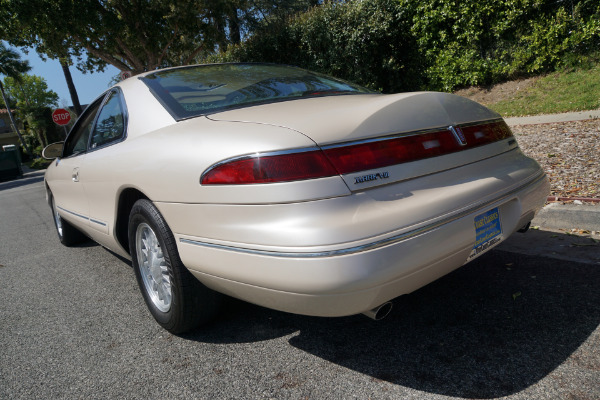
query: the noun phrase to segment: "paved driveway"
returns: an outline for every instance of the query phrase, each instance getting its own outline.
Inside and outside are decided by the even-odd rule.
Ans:
[[[0,398],[190,398],[293,399],[308,398],[407,399],[476,398],[545,399],[549,398],[600,399],[600,266],[594,259],[595,247],[575,246],[584,256],[551,258],[553,251],[535,252],[535,243],[555,240],[568,244],[579,239],[564,235],[532,231],[513,240],[520,241],[529,234],[533,244],[525,247],[529,254],[515,253],[509,243],[423,289],[397,300],[391,316],[378,323],[361,316],[342,318],[312,318],[283,313],[232,300],[217,322],[192,334],[177,337],[159,328],[146,309],[129,263],[92,242],[69,250],[58,243],[39,177],[0,184]]]

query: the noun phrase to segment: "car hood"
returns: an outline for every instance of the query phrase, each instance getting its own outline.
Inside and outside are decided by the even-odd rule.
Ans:
[[[416,92],[389,95],[365,94],[330,96],[298,99],[243,108],[213,114],[207,117],[216,121],[233,121],[273,125],[295,130],[309,137],[319,145],[351,141],[385,135],[440,127],[478,121],[500,118],[500,115],[479,104],[465,98],[451,94],[435,92]]]

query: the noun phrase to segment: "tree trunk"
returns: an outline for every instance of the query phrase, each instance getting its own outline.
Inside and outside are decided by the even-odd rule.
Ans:
[[[45,148],[48,144],[48,143],[45,132],[44,132],[43,128],[39,128],[35,130],[35,131],[42,146],[42,148]]]
[[[32,158],[33,158],[33,154],[30,149],[26,142],[24,140],[19,130],[11,110],[7,99],[4,90],[4,88],[1,81],[0,82],[0,90],[2,94],[3,99],[7,109],[8,114],[14,129],[18,136],[22,144],[28,155]]]
[[[77,92],[73,82],[69,67],[67,63],[61,59],[60,62],[67,83],[71,98],[75,111],[78,116],[81,115],[82,111]]]
[[[240,21],[238,15],[238,11],[235,7],[229,17],[229,26],[230,38],[231,42],[235,44],[240,44],[241,40]]]

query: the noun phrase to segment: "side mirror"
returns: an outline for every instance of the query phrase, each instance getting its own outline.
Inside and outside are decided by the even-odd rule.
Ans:
[[[48,160],[52,160],[61,156],[62,155],[64,142],[57,142],[49,145],[44,148],[42,152],[42,156],[43,158]]]

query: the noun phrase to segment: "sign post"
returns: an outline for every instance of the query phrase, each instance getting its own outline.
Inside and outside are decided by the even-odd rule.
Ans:
[[[64,127],[65,135],[65,139],[68,134],[66,127],[66,125],[70,122],[71,118],[71,114],[67,110],[63,109],[57,109],[53,111],[52,116],[53,121],[57,124]]]

